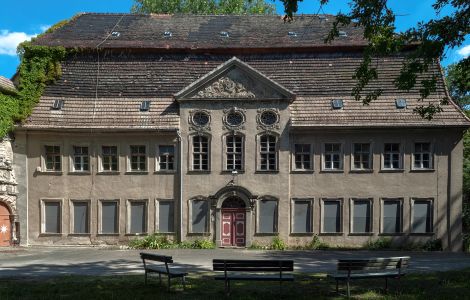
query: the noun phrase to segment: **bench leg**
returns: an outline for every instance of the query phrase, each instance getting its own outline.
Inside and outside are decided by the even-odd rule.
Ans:
[[[385,293],[389,292],[388,291],[388,279],[389,278],[385,277]]]
[[[182,276],[182,280],[183,290],[185,289],[185,276]]]
[[[147,285],[147,270],[145,270],[145,285]]]
[[[161,273],[159,273],[159,281],[161,287],[162,284]]]
[[[225,280],[225,293],[227,297],[230,296],[230,280]]]
[[[349,280],[346,281],[347,285],[347,298],[350,299],[350,284]]]

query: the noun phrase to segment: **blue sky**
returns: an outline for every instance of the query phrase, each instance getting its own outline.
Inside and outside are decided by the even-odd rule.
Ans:
[[[18,43],[42,32],[52,25],[62,20],[67,19],[80,12],[129,12],[133,0],[23,0],[19,1],[11,0],[4,0],[0,12],[0,75],[10,78],[15,72],[19,62],[16,53],[16,47]],[[425,21],[436,17],[432,5],[436,0],[389,0],[389,6],[398,14],[396,25],[398,31],[403,31],[414,25],[419,21]],[[344,12],[348,11],[347,0],[332,0],[319,11],[318,0],[304,0],[299,6],[299,13],[322,13],[335,14],[340,11]],[[443,62],[444,66],[456,62],[470,54],[470,38],[467,38],[463,45],[457,49],[449,49]],[[283,8],[280,2],[276,1],[277,12],[283,15]],[[447,14],[452,11],[445,9],[441,14]]]

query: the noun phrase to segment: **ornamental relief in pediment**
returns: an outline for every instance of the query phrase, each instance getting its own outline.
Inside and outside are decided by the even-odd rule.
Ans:
[[[191,98],[196,99],[231,98],[252,99],[259,98],[269,99],[284,98],[281,94],[273,89],[254,80],[244,72],[242,72],[236,68],[230,71],[193,94]]]

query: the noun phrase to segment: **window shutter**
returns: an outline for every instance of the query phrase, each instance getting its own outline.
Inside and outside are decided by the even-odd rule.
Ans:
[[[159,232],[174,232],[174,202],[170,201],[160,201],[159,204]]]
[[[101,232],[107,234],[105,233],[111,234],[118,233],[118,207],[117,202],[102,202],[102,225]]]
[[[45,205],[45,232],[48,233],[60,233],[61,214],[60,209],[61,207],[59,202],[47,202],[43,205]]]

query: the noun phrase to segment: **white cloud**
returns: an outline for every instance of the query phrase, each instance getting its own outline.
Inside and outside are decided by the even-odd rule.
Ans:
[[[458,50],[457,49],[457,53],[461,56],[465,58],[469,56],[470,54],[470,45],[468,45]]]
[[[44,32],[52,26],[50,25],[42,25],[38,28],[40,28],[41,32]]]
[[[16,56],[16,49],[19,43],[30,39],[36,36],[36,34],[30,35],[26,33],[22,32],[10,32],[7,30],[0,30],[0,55],[5,55]]]

